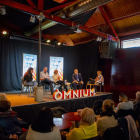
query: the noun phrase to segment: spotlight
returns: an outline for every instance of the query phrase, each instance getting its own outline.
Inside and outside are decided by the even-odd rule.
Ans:
[[[2,34],[4,34],[4,35],[8,33],[5,31],[3,31]]]
[[[60,41],[59,43],[58,41],[57,45],[61,45]]]
[[[1,15],[5,15],[6,14],[6,10],[5,6],[1,6],[0,9],[0,13]]]
[[[30,22],[35,23],[35,16],[33,15],[31,15],[30,20]]]
[[[50,39],[47,39],[46,42],[49,43],[50,43]]]

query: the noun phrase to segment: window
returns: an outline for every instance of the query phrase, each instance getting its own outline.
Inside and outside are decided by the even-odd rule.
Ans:
[[[129,48],[136,47],[140,47],[140,38],[135,38],[137,39],[125,40],[123,42],[123,48]]]

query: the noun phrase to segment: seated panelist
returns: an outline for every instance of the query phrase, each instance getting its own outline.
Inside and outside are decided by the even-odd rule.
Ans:
[[[44,67],[43,71],[41,72],[40,73],[40,79],[42,84],[46,84],[50,85],[51,94],[53,95],[54,92],[53,85],[54,82],[50,80],[50,77],[47,71],[47,67]]]
[[[83,82],[82,77],[80,73],[78,73],[78,69],[76,69],[75,68],[74,73],[72,76],[72,80],[73,80],[72,84],[74,89],[77,89],[77,83],[79,86],[80,84],[79,89],[82,89],[84,83]]]
[[[102,74],[102,71],[97,71],[97,77],[94,79],[92,79],[90,78],[91,81],[89,82],[92,84],[97,85],[101,84],[104,85],[104,78]]]
[[[58,70],[54,70],[54,75],[52,77],[53,81],[58,84],[60,84],[59,90],[61,93],[63,89],[62,88],[63,85],[66,90],[66,93],[68,91],[67,88],[66,84],[65,86],[65,81],[61,80],[59,74],[58,75]]]

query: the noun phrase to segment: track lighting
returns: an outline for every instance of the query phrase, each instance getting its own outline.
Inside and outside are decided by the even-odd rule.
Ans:
[[[49,43],[52,41],[49,39],[47,39],[46,42]]]
[[[3,31],[2,34],[4,34],[4,35],[8,33],[5,31]]]
[[[61,45],[60,41],[59,43],[58,41],[57,45]]]

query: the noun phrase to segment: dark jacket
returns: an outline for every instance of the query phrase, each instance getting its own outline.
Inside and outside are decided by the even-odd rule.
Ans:
[[[22,131],[21,127],[22,123],[20,121],[16,116],[16,113],[13,111],[8,111],[4,112],[0,112],[0,125],[4,131],[7,135],[14,134],[20,134]]]
[[[79,81],[78,82],[83,81],[82,77],[80,73],[78,73],[78,79]],[[75,74],[72,75],[72,80],[75,81],[76,80],[77,81],[77,75]]]
[[[24,81],[29,82],[31,82],[33,80],[32,75],[33,74],[28,74],[24,75]]]
[[[0,140],[9,140],[9,136],[5,134],[2,128],[0,126]]]

